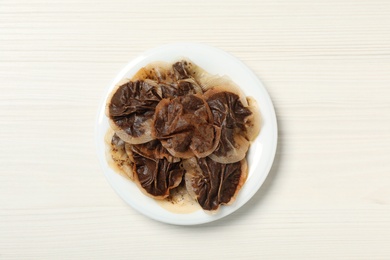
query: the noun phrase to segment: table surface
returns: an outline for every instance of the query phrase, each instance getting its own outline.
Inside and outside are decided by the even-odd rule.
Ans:
[[[51,1],[39,0],[27,1],[1,0],[0,5],[0,234],[0,259],[52,258],[197,259],[327,259],[390,259],[390,1],[347,0],[310,1],[298,0],[232,1],[95,1],[89,0]],[[120,199],[106,181],[97,159],[94,136],[95,120],[100,100],[111,80],[126,63],[145,50],[162,44],[181,41],[206,43],[230,52],[248,65],[263,81],[275,105],[279,127],[279,140],[275,163],[264,185],[244,207],[224,219],[204,225],[188,227],[168,225],[148,219],[131,208]]]

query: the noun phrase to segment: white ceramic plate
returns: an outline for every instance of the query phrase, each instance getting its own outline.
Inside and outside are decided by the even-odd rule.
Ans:
[[[236,58],[221,50],[203,44],[183,43],[166,45],[147,51],[129,63],[117,76],[107,90],[99,108],[96,129],[96,139],[99,159],[105,175],[108,181],[121,198],[136,210],[153,219],[167,223],[181,225],[190,225],[206,223],[217,220],[234,212],[246,203],[259,189],[268,174],[274,159],[277,143],[277,123],[274,108],[270,98],[265,88],[255,74],[243,63]],[[249,169],[248,177],[245,184],[239,193],[235,202],[229,206],[222,206],[217,214],[211,215],[200,210],[187,214],[176,214],[163,208],[154,200],[144,195],[133,182],[124,178],[110,168],[106,160],[104,137],[109,127],[108,121],[104,112],[107,97],[117,83],[124,78],[130,78],[142,67],[153,61],[163,61],[172,62],[184,57],[188,58],[208,72],[212,74],[226,75],[239,85],[247,96],[252,96],[257,101],[262,118],[262,125],[260,134],[251,146],[247,157]]]

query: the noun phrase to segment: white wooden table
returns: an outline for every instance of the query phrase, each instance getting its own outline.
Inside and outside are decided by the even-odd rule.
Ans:
[[[99,1],[87,0],[53,1],[40,0],[26,1],[0,0],[0,255],[0,259],[60,259],[65,258],[120,259],[390,259],[390,2],[377,0],[279,1],[202,1]],[[105,89],[116,74],[127,62],[143,51],[161,44],[179,41],[203,42],[228,51],[242,60],[263,80],[274,102],[279,124],[279,143],[275,163],[265,183],[253,199],[237,212],[217,222],[193,227],[172,226],[153,221],[141,215],[123,202],[106,182],[97,160],[94,137],[94,124],[99,103]]]

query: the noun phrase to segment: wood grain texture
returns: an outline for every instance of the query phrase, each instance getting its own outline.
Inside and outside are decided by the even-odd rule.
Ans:
[[[0,0],[0,259],[114,259],[347,259],[390,259],[390,102],[390,2],[376,0],[338,1],[274,0],[256,1],[155,1],[94,1],[90,0],[52,1],[41,0],[25,1]],[[204,42],[226,50],[244,61],[264,82],[274,102],[279,124],[279,145],[275,163],[265,183],[253,199],[237,212],[217,222],[195,227],[182,227],[163,224],[147,219],[121,201],[105,180],[97,161],[94,139],[94,127],[97,110],[105,89],[116,74],[127,62],[143,51],[161,44],[179,41]]]

